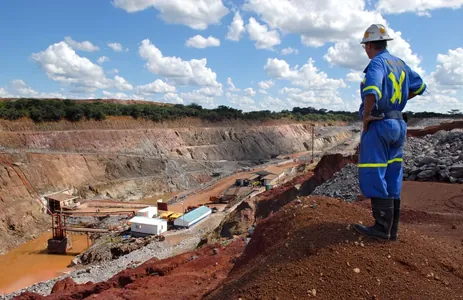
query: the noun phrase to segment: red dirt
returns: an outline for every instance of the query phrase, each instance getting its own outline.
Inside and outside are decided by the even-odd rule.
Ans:
[[[31,293],[26,293],[12,299],[31,300],[47,299],[51,300],[80,299],[109,299],[113,300],[120,299],[200,299],[208,292],[212,290],[225,278],[232,267],[235,259],[243,250],[244,242],[239,239],[224,247],[219,244],[206,246],[197,251],[183,254],[163,260],[151,260],[134,269],[126,269],[105,282],[98,283],[76,284],[70,279],[66,279],[55,284],[52,294],[46,297]]]
[[[364,224],[372,222],[370,210],[353,203],[345,203],[339,200],[322,197],[306,197],[297,207],[293,202],[287,205],[277,213],[262,221],[257,226],[251,241],[222,286],[209,295],[206,299],[305,299],[313,297],[312,290],[315,289],[317,298],[326,299],[463,299],[463,245],[450,244],[447,238],[428,237],[412,224],[401,224],[400,241],[391,243],[382,243],[367,239],[361,240],[347,225],[361,220]],[[428,219],[418,216],[418,220],[424,224]],[[413,198],[409,203],[419,202],[419,198]],[[360,273],[355,272],[356,267],[360,269]]]
[[[456,184],[429,182],[424,183],[420,182],[406,181],[403,185],[401,212],[401,222],[407,224],[406,230],[418,231],[436,239],[444,240],[449,244],[463,245],[463,185]],[[369,201],[356,202],[356,204],[369,209],[371,206]]]

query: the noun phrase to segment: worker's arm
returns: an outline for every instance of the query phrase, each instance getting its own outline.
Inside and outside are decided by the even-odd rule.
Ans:
[[[364,100],[363,123],[363,130],[367,132],[368,123],[372,120],[380,119],[379,118],[371,116],[371,112],[376,105],[378,101],[382,98],[382,93],[384,73],[384,69],[381,63],[378,59],[372,59],[367,69],[365,77],[365,83],[363,88],[361,92]]]
[[[372,94],[368,94],[365,99],[363,115],[363,131],[367,131],[368,123],[372,120],[379,119],[379,118],[371,116],[371,112],[376,102],[375,96]]]
[[[422,95],[426,89],[427,87],[420,75],[416,72],[412,70],[408,66],[409,80],[409,93],[408,100],[412,99],[418,95]]]

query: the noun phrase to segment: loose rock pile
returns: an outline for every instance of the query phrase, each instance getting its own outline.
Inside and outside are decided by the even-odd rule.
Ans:
[[[340,171],[334,174],[331,178],[321,185],[316,188],[312,194],[313,195],[325,196],[342,199],[347,202],[356,201],[361,194],[358,182],[358,172],[356,164],[348,164]]]
[[[404,180],[417,181],[437,181],[455,183],[463,183],[463,130],[454,130],[450,132],[440,131],[432,135],[428,135],[422,138],[415,138],[411,137],[407,139],[404,149]]]
[[[450,132],[444,131],[440,131],[432,135],[428,135],[422,138],[408,137],[404,147],[404,172],[403,179],[411,181],[435,181],[455,183],[463,183],[463,130],[454,130]],[[358,172],[357,167],[353,164],[349,164],[340,171],[334,174],[332,178],[316,188],[312,194],[317,195],[338,198],[342,199],[347,202],[356,201],[361,194],[358,182]]]

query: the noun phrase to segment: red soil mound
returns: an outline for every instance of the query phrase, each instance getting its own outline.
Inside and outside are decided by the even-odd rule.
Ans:
[[[457,121],[442,123],[438,125],[427,127],[423,129],[408,129],[407,131],[407,135],[410,136],[417,137],[421,137],[425,136],[429,134],[433,134],[441,130],[450,131],[454,129],[459,129],[463,128],[463,120],[459,120]]]
[[[243,255],[236,263],[223,285],[209,295],[206,299],[305,299],[315,296],[322,299],[462,299],[463,291],[463,247],[450,244],[416,233],[412,230],[401,230],[400,241],[392,243],[382,243],[367,239],[361,240],[348,225],[360,221],[367,223],[371,222],[371,211],[358,205],[324,197],[308,197],[303,199],[301,204],[290,203],[276,213],[259,223],[255,230],[252,238]]]
[[[124,270],[107,281],[95,284],[91,283],[77,285],[70,278],[56,283],[53,289],[53,294],[46,297],[31,293],[25,293],[13,299],[30,300],[48,299],[52,300],[79,299],[109,299],[113,300],[122,299],[200,299],[207,293],[212,290],[225,278],[232,267],[235,260],[243,250],[244,244],[243,240],[236,240],[224,247],[219,244],[206,246],[195,252],[187,253],[163,260],[151,260],[136,268]]]

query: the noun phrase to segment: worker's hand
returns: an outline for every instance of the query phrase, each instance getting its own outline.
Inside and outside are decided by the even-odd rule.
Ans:
[[[363,132],[366,132],[367,131],[369,122],[375,120],[380,120],[384,118],[383,116],[379,117],[376,117],[369,115],[368,116],[363,118]]]

